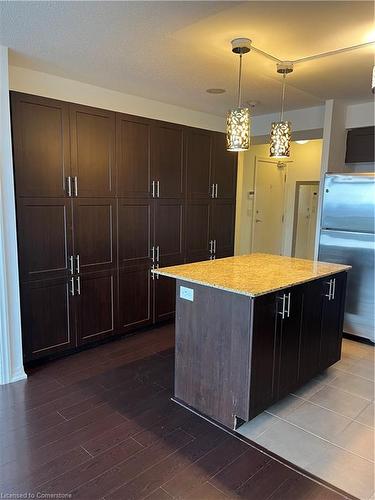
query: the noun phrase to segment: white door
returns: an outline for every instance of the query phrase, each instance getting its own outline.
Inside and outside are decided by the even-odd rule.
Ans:
[[[280,255],[282,254],[284,212],[284,196],[286,177],[286,167],[279,167],[279,162],[270,160],[257,159],[255,167],[255,190],[253,226],[252,251]]]

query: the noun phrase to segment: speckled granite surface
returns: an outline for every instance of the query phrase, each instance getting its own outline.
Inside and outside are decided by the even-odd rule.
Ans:
[[[169,267],[161,268],[156,272],[161,275],[221,289],[253,297],[261,295],[322,277],[349,270],[351,266],[327,263],[261,253],[256,253],[240,256]]]

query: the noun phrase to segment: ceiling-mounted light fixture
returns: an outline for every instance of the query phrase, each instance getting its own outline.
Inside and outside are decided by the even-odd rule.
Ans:
[[[227,151],[245,151],[249,149],[250,145],[250,112],[248,107],[241,107],[241,88],[242,66],[242,56],[250,51],[251,47],[251,40],[246,38],[238,38],[233,40],[232,41],[232,52],[240,56],[239,68],[238,97],[237,107],[230,110],[227,115]]]
[[[293,63],[289,62],[277,63],[277,72],[283,75],[280,121],[278,122],[273,122],[271,127],[270,138],[270,157],[275,158],[285,158],[289,157],[290,153],[291,129],[291,125],[289,121],[283,121],[284,113],[285,90],[286,84],[286,74],[293,72]]]

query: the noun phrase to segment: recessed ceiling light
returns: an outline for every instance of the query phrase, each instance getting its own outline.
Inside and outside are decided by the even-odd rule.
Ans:
[[[301,145],[305,144],[309,142],[309,140],[297,140],[295,141],[297,144],[301,144]]]
[[[226,92],[226,90],[221,88],[210,88],[206,90],[207,93],[214,94],[222,94]]]

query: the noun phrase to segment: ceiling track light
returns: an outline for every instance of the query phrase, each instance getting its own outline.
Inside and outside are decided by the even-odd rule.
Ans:
[[[242,68],[242,56],[251,50],[251,40],[244,38],[238,38],[233,40],[232,41],[232,52],[240,56],[239,66],[238,95],[237,107],[230,110],[227,115],[227,123],[226,121],[227,131],[226,137],[227,143],[227,150],[236,152],[249,150],[250,144],[250,112],[248,107],[241,107],[241,90]]]
[[[290,155],[291,127],[291,123],[288,121],[284,121],[284,107],[286,87],[286,75],[293,71],[293,62],[283,62],[277,64],[277,72],[283,75],[282,86],[281,106],[280,119],[278,122],[273,122],[271,126],[270,139],[270,158],[288,158]]]

